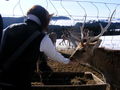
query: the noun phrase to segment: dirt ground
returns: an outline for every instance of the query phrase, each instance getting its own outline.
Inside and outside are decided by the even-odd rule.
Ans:
[[[100,73],[92,68],[85,65],[83,65],[78,62],[77,62],[73,65],[68,64],[68,65],[63,64],[52,60],[48,60],[48,64],[52,69],[54,72],[91,72],[96,75],[96,76],[102,80],[104,80],[104,79],[101,73]]]
[[[102,74],[90,67],[83,65],[78,62],[77,61],[74,65],[68,64],[69,65],[65,64],[67,65],[51,60],[48,60],[48,65],[52,68],[53,72],[73,72],[78,73],[76,72],[80,73],[85,72],[90,72],[94,74],[96,76],[103,81],[104,81],[104,79],[102,75]],[[87,84],[85,85],[90,84],[95,84],[96,82],[92,79],[88,79],[84,77],[75,76],[74,78],[71,78],[71,83],[70,81],[71,85],[82,85]],[[32,82],[33,87],[34,86],[44,85],[44,84],[47,85],[48,83],[49,81],[49,85],[53,84],[54,86],[56,84],[55,81],[58,79],[58,82],[60,78],[58,78],[60,76],[57,76],[57,79],[56,78],[54,82],[54,78],[53,80],[54,76],[52,77],[46,77],[44,78],[48,80],[47,83],[47,84],[46,84],[43,82],[39,82],[38,78],[36,83],[36,79],[35,82]],[[68,77],[70,75],[67,75],[67,79]],[[65,81],[60,80],[60,81],[65,82]],[[43,79],[41,76],[42,80],[43,80]],[[66,77],[65,75],[64,78]]]
[[[53,60],[49,59],[48,60],[47,62],[49,66],[50,66],[54,73],[55,72],[90,72],[94,74],[96,76],[103,81],[104,81],[104,79],[101,73],[92,67],[90,67],[86,65],[80,64],[79,61],[75,62],[74,65],[70,64],[63,64]],[[77,77],[76,77],[72,80],[71,81],[74,85],[77,81],[82,80],[83,82],[83,78]],[[60,52],[64,53],[63,52],[66,54],[67,53],[67,54],[71,54],[72,52],[71,51],[67,52],[66,51],[64,52],[63,50]],[[41,83],[36,82],[38,83],[34,82],[34,85],[39,85],[40,84],[41,86]],[[90,83],[95,83],[93,81],[89,80],[87,80],[91,82],[87,82]]]
[[[90,67],[86,65],[80,64],[78,60],[74,65],[67,64],[69,65],[67,65],[63,64],[49,59],[48,61],[48,65],[52,68],[54,72],[91,72],[97,76],[99,78],[104,81],[104,79],[102,75],[99,71],[92,67]],[[57,50],[63,54],[67,54],[71,55],[72,54],[74,50],[68,49],[70,50]]]

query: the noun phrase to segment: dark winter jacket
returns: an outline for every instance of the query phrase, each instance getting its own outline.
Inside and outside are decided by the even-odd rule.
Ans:
[[[41,31],[41,27],[34,22],[35,21],[28,20],[24,23],[11,25],[5,30],[1,48],[0,61],[0,66],[1,66],[6,62],[7,62],[13,53],[28,39],[35,31],[39,31],[41,34],[31,42],[23,52],[9,67],[4,73],[1,80],[2,81],[6,83],[6,82],[18,87],[28,87],[30,86],[31,78],[36,67],[36,63],[40,54],[39,47],[40,49],[40,43],[45,34],[42,32]]]
[[[1,14],[0,17],[0,43],[1,41],[2,34],[3,28],[3,20]]]

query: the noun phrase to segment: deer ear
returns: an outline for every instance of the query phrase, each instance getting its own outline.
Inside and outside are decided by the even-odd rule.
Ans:
[[[97,40],[91,51],[92,54],[96,48],[98,48],[101,43],[102,40],[100,39],[98,40]]]
[[[99,41],[98,39],[96,43],[93,48],[93,49],[98,48],[101,43],[102,40],[100,38]]]
[[[53,17],[54,13],[50,14],[49,13],[49,18]]]

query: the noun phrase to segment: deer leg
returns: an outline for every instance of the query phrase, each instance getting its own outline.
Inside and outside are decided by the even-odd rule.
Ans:
[[[65,41],[64,39],[64,44],[67,45]]]
[[[71,41],[74,47],[77,47],[77,45],[74,39],[71,39]]]
[[[61,45],[62,44],[63,45],[64,40],[63,40],[58,44]]]
[[[58,44],[61,45],[61,42]]]

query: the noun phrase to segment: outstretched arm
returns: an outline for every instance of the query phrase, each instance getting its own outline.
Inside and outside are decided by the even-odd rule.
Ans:
[[[60,54],[60,53],[56,51],[55,47],[52,42],[48,35],[46,35],[41,42],[40,49],[40,51],[45,53],[47,56],[53,60],[55,60],[62,63],[67,64],[71,61],[67,58],[66,58]]]

